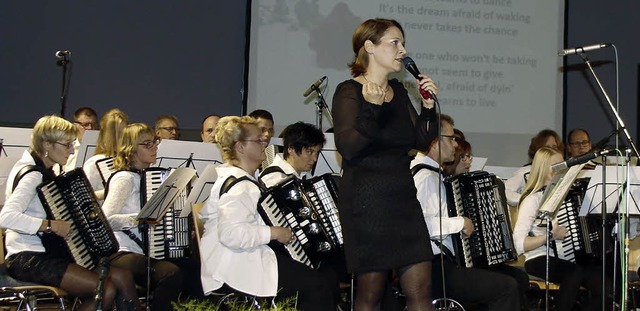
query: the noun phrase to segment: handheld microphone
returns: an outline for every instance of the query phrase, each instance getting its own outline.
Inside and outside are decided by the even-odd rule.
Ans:
[[[590,152],[581,156],[571,158],[565,161],[560,162],[552,165],[551,168],[554,173],[559,172],[567,168],[572,166],[581,164],[600,156],[605,155],[611,151],[607,149],[602,151],[594,152]]]
[[[601,43],[603,44],[598,44],[580,47],[564,49],[559,51],[558,54],[560,56],[565,56],[571,54],[577,54],[595,50],[608,47],[612,45],[609,43]]]
[[[304,97],[307,97],[311,92],[319,87],[327,77],[328,76],[323,76],[311,85],[303,94]]]
[[[71,54],[71,51],[65,50],[63,51],[56,51],[55,53],[55,57],[57,58],[61,58],[72,55]]]
[[[403,58],[402,62],[407,71],[411,73],[415,78],[419,80],[421,79],[419,76],[420,72],[412,58],[407,56]],[[434,99],[435,101],[435,94],[434,94],[430,91],[426,91],[421,88],[418,88],[421,95],[424,99]]]

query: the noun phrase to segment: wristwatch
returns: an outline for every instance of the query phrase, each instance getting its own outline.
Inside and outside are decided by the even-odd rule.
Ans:
[[[47,219],[47,225],[45,231],[47,233],[52,233],[51,220],[49,219]]]

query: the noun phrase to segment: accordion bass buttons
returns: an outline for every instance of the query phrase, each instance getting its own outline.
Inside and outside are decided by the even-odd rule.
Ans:
[[[309,233],[314,234],[318,234],[322,233],[322,230],[319,224],[317,223],[310,223],[308,226]]]

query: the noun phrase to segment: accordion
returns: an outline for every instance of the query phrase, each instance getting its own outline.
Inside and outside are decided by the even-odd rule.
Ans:
[[[341,251],[343,243],[342,231],[336,204],[337,198],[337,184],[333,175],[326,174],[302,181],[294,176],[288,177],[264,193],[257,209],[267,225],[289,227],[296,238],[292,244],[285,246],[289,254],[296,260],[316,269],[321,262],[327,259],[337,252]]]
[[[163,217],[161,222],[154,226],[150,226],[148,235],[149,245],[149,253],[152,258],[158,259],[185,258],[191,256],[191,228],[193,228],[191,217],[179,217],[181,212],[188,202],[187,200],[188,194],[186,190],[181,192],[171,208],[169,208]],[[169,169],[153,167],[145,169],[142,173],[140,190],[141,194],[141,207],[151,198],[171,172]]]
[[[606,253],[612,250],[611,238],[606,239],[602,239],[602,223],[600,215],[595,215],[579,216],[579,212],[589,183],[590,178],[580,178],[575,180],[569,189],[566,197],[556,211],[555,217],[559,225],[566,227],[568,232],[564,239],[555,241],[555,250],[557,253],[556,257],[573,262],[582,263],[599,260],[602,255],[602,243],[606,243]],[[607,232],[610,232],[613,227],[613,219],[605,220]]]
[[[112,157],[106,157],[108,158],[101,159],[96,161],[95,164],[101,177],[104,186],[106,186],[107,182],[112,174],[116,172],[117,171],[114,167],[114,158]]]
[[[469,238],[463,239],[458,235],[453,235],[453,242],[456,254],[456,259],[459,265],[467,267],[485,267],[517,260],[517,254],[513,243],[511,226],[502,181],[492,174],[482,171],[477,171],[448,178],[445,182],[448,201],[448,212],[450,216],[464,216],[471,220],[476,230]]]
[[[111,228],[98,203],[92,188],[87,178],[81,168],[77,168],[37,187],[38,195],[47,213],[56,219],[71,222],[71,229],[66,239],[66,243],[73,258],[77,264],[90,270],[94,269],[98,264],[101,258],[115,253],[119,250],[119,245]]]

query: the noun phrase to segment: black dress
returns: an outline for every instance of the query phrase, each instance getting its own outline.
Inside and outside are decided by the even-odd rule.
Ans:
[[[416,194],[416,189],[410,171],[410,157],[407,153],[413,148],[424,151],[437,134],[436,110],[423,108],[419,117],[412,105],[406,90],[400,82],[394,79],[388,82],[395,92],[391,102],[377,105],[366,102],[362,94],[362,85],[354,80],[347,80],[338,85],[334,95],[332,112],[336,145],[342,157],[343,174],[340,186],[338,207],[343,228],[344,243],[347,266],[350,272],[368,272],[397,268],[432,259],[432,255],[428,232]]]

